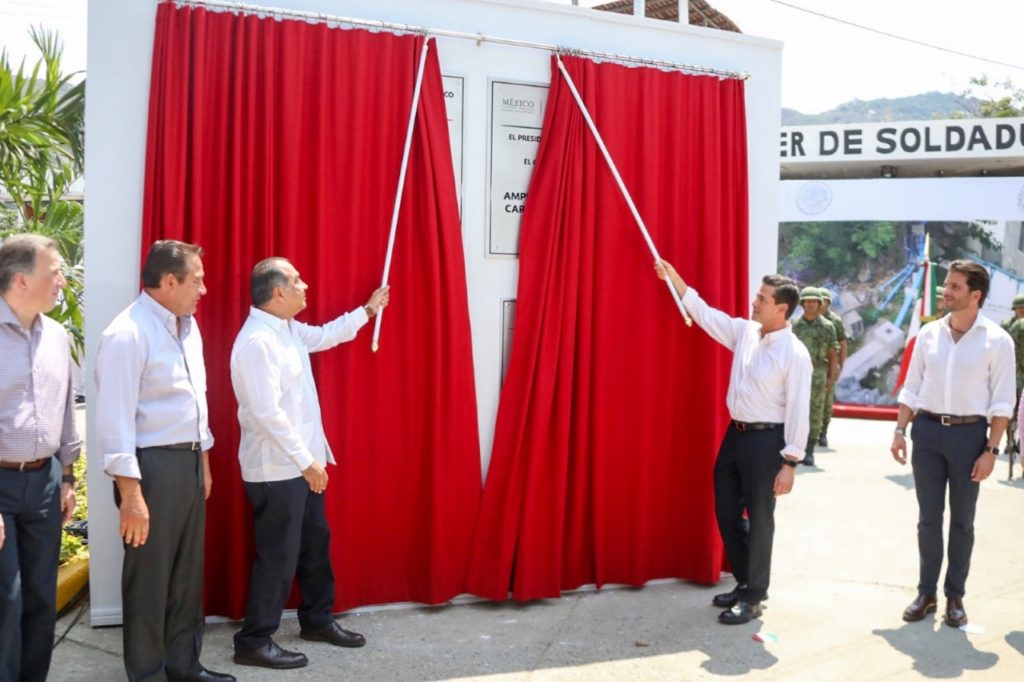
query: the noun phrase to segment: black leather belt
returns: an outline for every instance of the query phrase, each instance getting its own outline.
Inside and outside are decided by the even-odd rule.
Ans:
[[[0,461],[0,468],[21,471],[32,471],[40,469],[51,461],[53,457],[44,457],[39,459],[27,461]]]
[[[986,421],[986,417],[979,415],[958,416],[954,415],[947,415],[934,413],[923,410],[919,410],[919,414],[930,420],[937,422],[944,426],[963,425]]]
[[[778,423],[754,422],[752,423],[744,422],[733,420],[732,423],[736,430],[743,432],[748,431],[755,431],[774,430],[783,426],[782,424]]]

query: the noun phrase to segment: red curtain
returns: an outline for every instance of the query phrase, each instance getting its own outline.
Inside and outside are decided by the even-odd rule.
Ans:
[[[217,442],[211,456],[214,480],[207,521],[206,612],[241,617],[248,586],[251,556],[251,511],[241,485],[237,460],[238,426],[228,364],[231,344],[248,312],[248,278],[254,263],[272,254],[289,257],[312,288],[302,320],[320,324],[363,303],[379,282],[422,38],[167,5],[159,6],[152,75],[143,224],[143,248],[156,238],[178,238],[202,244],[209,294],[201,303],[198,316],[205,342],[211,424]],[[414,136],[391,273],[392,301],[384,321],[379,353],[370,352],[371,325],[354,341],[313,357],[326,430],[338,461],[326,492],[337,586],[335,609],[394,601],[441,602],[461,593],[480,492],[479,448],[464,261],[441,78],[436,53],[431,46]]]
[[[485,487],[466,587],[472,592],[493,599],[550,597],[587,583],[639,585],[653,578],[676,577],[708,584],[718,579],[723,558],[713,510],[712,465],[727,418],[724,402],[731,354],[695,328],[687,329],[663,283],[654,276],[653,260],[554,61],[542,140],[522,222],[517,316],[510,365],[500,402],[493,453]],[[563,57],[661,253],[713,304],[739,316],[747,314],[747,182],[743,83]]]

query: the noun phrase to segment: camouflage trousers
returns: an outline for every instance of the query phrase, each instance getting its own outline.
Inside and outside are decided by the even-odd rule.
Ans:
[[[817,441],[822,429],[824,421],[825,407],[828,402],[827,395],[828,384],[827,380],[828,372],[827,368],[814,368],[812,376],[810,408],[810,426],[809,441],[813,443]]]
[[[833,381],[827,386],[826,397],[823,413],[823,420],[821,432],[826,432],[828,428],[832,414],[836,391],[836,382]]]

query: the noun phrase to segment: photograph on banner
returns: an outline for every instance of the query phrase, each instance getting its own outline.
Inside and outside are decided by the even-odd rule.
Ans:
[[[896,405],[904,350],[921,324],[944,315],[941,291],[949,261],[966,257],[982,263],[991,275],[991,286],[982,313],[998,323],[1013,316],[1012,297],[1024,291],[1024,232],[1021,221],[981,220],[968,221],[870,221],[782,222],[779,226],[779,272],[796,280],[802,286],[826,287],[831,293],[832,309],[841,317],[848,340],[847,358],[836,386],[836,402],[875,406]],[[804,314],[801,307],[794,312],[793,320]]]

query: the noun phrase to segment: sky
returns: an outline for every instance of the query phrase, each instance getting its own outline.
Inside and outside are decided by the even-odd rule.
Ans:
[[[999,66],[882,36],[805,13],[769,0],[708,0],[714,7],[731,18],[744,33],[784,41],[782,105],[806,113],[817,113],[853,99],[900,97],[930,91],[963,92],[972,76],[985,74],[997,82],[1010,78],[1024,87],[1024,52],[1021,47],[1021,28],[1024,24],[1024,2],[1016,0],[790,0],[784,2],[897,35],[986,58],[1013,64],[1018,68]],[[28,28],[39,23],[58,30],[65,44],[65,63],[67,70],[80,70],[86,67],[86,0],[0,0],[0,44],[15,61],[28,54],[31,61],[37,56],[28,36]],[[578,0],[578,4],[587,8],[605,0]],[[547,0],[570,5],[573,0]]]
[[[87,0],[0,0],[0,49],[5,50],[15,69],[24,57],[26,64],[34,64],[40,57],[29,35],[29,29],[33,26],[41,26],[57,31],[64,44],[64,54],[63,63],[65,72],[83,71],[86,67],[86,12]]]

